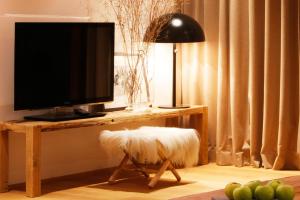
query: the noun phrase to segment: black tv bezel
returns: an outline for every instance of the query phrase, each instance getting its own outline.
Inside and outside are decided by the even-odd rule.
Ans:
[[[112,102],[114,98],[114,62],[115,40],[115,23],[111,22],[15,22],[14,39],[14,85],[16,84],[16,75],[15,71],[16,67],[16,44],[15,40],[16,32],[16,28],[18,24],[94,24],[102,26],[107,26],[112,28],[113,35],[112,38],[113,44],[112,46],[113,50],[113,55],[111,58],[112,65],[111,76],[112,84],[110,85],[111,95],[104,97],[95,98],[91,99],[87,99],[76,101],[71,101],[67,103],[65,102],[61,104],[52,104],[50,103],[46,106],[34,106],[36,105],[28,106],[24,106],[16,105],[16,98],[15,100],[16,92],[16,88],[14,87],[14,111],[27,110],[52,109],[50,108],[61,107],[67,107],[79,105],[99,104],[103,103]]]

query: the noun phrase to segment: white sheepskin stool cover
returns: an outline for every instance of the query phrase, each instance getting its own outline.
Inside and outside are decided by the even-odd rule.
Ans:
[[[138,162],[148,164],[155,164],[162,161],[158,153],[158,148],[159,142],[163,147],[165,156],[171,161],[171,163],[177,166],[183,166],[188,167],[196,165],[198,163],[199,155],[199,145],[200,145],[197,131],[195,129],[191,129],[164,127],[155,127],[145,126],[134,130],[130,130],[112,131],[105,130],[101,132],[99,137],[100,143],[106,151],[111,151],[113,148],[118,147],[122,150],[125,151],[136,159]]]

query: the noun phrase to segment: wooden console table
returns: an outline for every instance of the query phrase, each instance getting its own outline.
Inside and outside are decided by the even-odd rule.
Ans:
[[[135,122],[142,122],[147,120],[160,119],[166,119],[166,126],[179,126],[179,118],[183,116],[189,116],[189,127],[194,128],[199,132],[200,138],[199,161],[200,165],[208,163],[208,111],[207,106],[194,106],[184,109],[163,109],[153,108],[151,112],[143,113],[139,113],[123,111],[111,112],[102,117],[55,122],[27,121],[14,121],[4,122],[0,124],[0,192],[4,192],[8,191],[8,148],[8,134],[11,132],[26,134],[26,195],[29,197],[36,197],[41,195],[41,177],[40,172],[41,166],[40,162],[41,158],[41,134],[44,132],[66,129],[108,125]]]

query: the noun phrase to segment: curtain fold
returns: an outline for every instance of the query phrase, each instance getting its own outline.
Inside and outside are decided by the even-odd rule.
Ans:
[[[290,169],[299,168],[299,155],[297,155],[297,149],[299,113],[299,67],[298,40],[298,2],[295,0],[282,0],[281,5],[281,46],[280,57],[281,61],[280,63],[281,67],[280,72],[280,91],[279,120],[278,151],[273,168],[278,169],[286,168]]]
[[[299,46],[300,0],[202,0],[203,15],[194,15],[195,11],[191,12],[189,8],[186,14],[190,14],[200,21],[209,40],[202,56],[198,53],[198,67],[203,69],[203,57],[207,56],[206,49],[217,48],[217,71],[216,78],[218,83],[215,98],[217,102],[216,109],[216,119],[211,123],[216,125],[216,162],[220,165],[233,165],[237,166],[252,165],[256,167],[261,167],[277,169],[300,169],[300,163],[298,138],[299,126],[299,67],[300,54]],[[216,23],[205,15],[209,12],[218,13],[218,37],[210,38],[209,23]],[[193,92],[205,97],[205,92],[198,89]],[[198,0],[189,0],[189,6],[193,9],[193,2]],[[212,1],[216,3],[210,7]]]
[[[272,168],[277,155],[278,130],[279,124],[279,112],[280,86],[280,50],[281,44],[280,40],[281,20],[281,4],[280,0],[266,0],[265,15],[265,56],[264,65],[265,71],[264,82],[265,80],[264,89],[264,100],[263,123],[263,129],[262,146],[261,153],[262,159],[266,168]]]
[[[226,26],[229,22],[229,5],[224,1],[220,1],[219,14],[219,41],[223,41],[219,43],[218,56],[218,68],[220,69],[218,72],[218,91],[217,95],[221,98],[217,98],[217,121],[219,122],[217,128],[217,133],[221,132],[224,134],[217,134],[216,143],[216,159],[217,163],[221,165],[225,165],[230,164],[231,158],[231,150],[228,146],[228,139],[230,135],[230,128],[231,120],[229,109],[230,111],[230,102],[229,95],[230,87],[229,80],[230,82],[229,75],[229,28],[230,27]]]
[[[249,133],[249,126],[248,91],[249,67],[248,69],[249,56],[247,52],[249,48],[248,37],[248,12],[247,8],[248,2],[247,0],[243,1],[237,0],[230,0],[229,3],[229,39],[230,43],[229,52],[230,83],[229,81],[230,87],[230,100],[231,104],[230,108],[231,118],[232,140],[232,155],[235,165],[242,166],[245,158],[244,151],[246,147],[247,137]]]
[[[250,145],[250,155],[251,163],[256,166],[259,166],[261,159],[260,152],[262,145],[263,114],[264,89],[263,84],[264,86],[264,20],[264,11],[265,7],[264,5],[264,1],[258,0],[250,0],[249,3],[249,68],[250,72],[249,91],[251,95],[249,95],[250,107]]]

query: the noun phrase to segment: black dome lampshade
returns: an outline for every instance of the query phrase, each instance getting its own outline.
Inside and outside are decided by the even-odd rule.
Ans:
[[[145,42],[166,43],[186,43],[201,42],[205,41],[205,36],[203,31],[201,27],[197,21],[191,17],[181,13],[174,13],[170,14],[166,14],[161,16],[157,19],[153,21],[147,29],[144,40]],[[163,24],[159,31],[156,38],[154,38],[152,42],[151,39],[146,36],[150,35],[148,33],[155,29],[158,29],[158,24]]]
[[[188,108],[188,105],[176,104],[176,55],[177,51],[176,47],[176,43],[190,43],[201,42],[205,41],[205,36],[203,31],[201,27],[197,21],[191,17],[181,13],[174,13],[168,14],[163,15],[151,22],[149,26],[146,31],[144,38],[144,42],[165,43],[173,43],[173,75],[172,98],[172,105],[162,106],[158,106],[161,108],[173,109],[182,108]],[[154,34],[157,37],[153,37]]]

